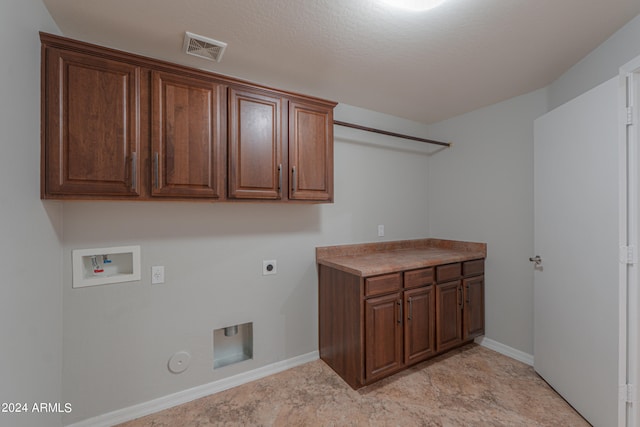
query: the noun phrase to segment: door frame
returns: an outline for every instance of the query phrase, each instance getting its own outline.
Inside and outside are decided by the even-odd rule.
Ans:
[[[620,256],[619,273],[620,280],[619,293],[619,383],[620,387],[619,406],[619,425],[629,427],[638,427],[640,422],[640,409],[638,404],[637,387],[640,382],[639,361],[639,344],[638,309],[640,305],[638,290],[639,276],[638,264],[639,218],[639,165],[640,159],[638,150],[639,138],[638,131],[639,115],[637,110],[640,105],[640,56],[620,68],[619,77],[620,84],[619,145],[620,194],[619,225]]]

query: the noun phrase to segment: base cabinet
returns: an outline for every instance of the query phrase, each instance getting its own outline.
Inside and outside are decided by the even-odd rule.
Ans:
[[[436,296],[437,302],[436,306],[437,320],[437,338],[436,348],[439,353],[458,346],[463,342],[462,325],[462,307],[461,302],[462,296],[460,291],[461,281],[454,281],[436,285]]]
[[[434,286],[430,285],[410,290],[404,291],[404,305],[406,314],[404,326],[404,363],[407,365],[419,362],[425,360],[436,353],[435,342],[435,297]]]
[[[319,265],[319,313],[320,357],[330,366],[354,389],[364,386],[441,353],[461,345],[484,333],[484,281],[483,270],[484,260],[472,260],[475,269],[464,274],[466,262],[432,267],[364,278],[323,265]]]
[[[484,275],[463,279],[464,305],[463,311],[464,315],[463,325],[464,323],[463,338],[465,340],[474,338],[484,333]]]
[[[366,348],[365,367],[366,371],[365,376],[369,380],[387,375],[398,370],[403,365],[402,352],[402,345],[403,341],[401,315],[401,303],[400,294],[393,294],[365,300],[365,329],[366,333],[365,344]]]

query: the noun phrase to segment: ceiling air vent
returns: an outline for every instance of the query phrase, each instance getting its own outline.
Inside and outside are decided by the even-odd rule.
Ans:
[[[223,54],[227,44],[219,41],[188,32],[185,32],[184,47],[183,46],[185,53],[203,58],[209,60],[219,62]]]

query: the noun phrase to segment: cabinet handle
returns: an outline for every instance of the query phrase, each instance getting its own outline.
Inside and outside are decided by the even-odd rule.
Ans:
[[[297,167],[293,166],[292,171],[292,192],[295,192],[297,189],[297,179],[296,168]]]
[[[408,320],[412,320],[412,298],[411,296],[408,300],[409,304],[409,307]]]
[[[154,156],[154,185],[155,189],[159,189],[159,153],[155,151]]]
[[[137,153],[133,151],[131,158],[131,188],[134,192],[137,188]]]
[[[403,323],[402,322],[403,313],[402,304],[402,300],[398,300],[397,303],[399,308],[398,323],[399,324]]]
[[[459,297],[459,306],[462,307],[463,299],[462,291],[462,287],[458,287]]]
[[[279,164],[278,167],[278,191],[280,194],[282,187],[282,164]]]
[[[468,283],[466,286],[466,304],[469,305],[470,303],[470,286]]]

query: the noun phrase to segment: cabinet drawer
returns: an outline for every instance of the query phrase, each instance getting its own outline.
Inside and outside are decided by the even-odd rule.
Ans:
[[[365,279],[365,296],[381,295],[385,293],[397,291],[401,288],[401,273],[393,273],[395,274],[390,274],[372,277]]]
[[[461,277],[461,263],[456,263],[452,264],[442,265],[436,267],[436,281],[440,283],[446,281],[453,280],[457,279]]]
[[[469,261],[464,262],[462,267],[463,275],[466,276],[479,275],[484,273],[484,259],[475,260]]]
[[[404,273],[404,288],[412,288],[432,284],[434,281],[434,268],[426,268],[423,269],[408,271]]]

